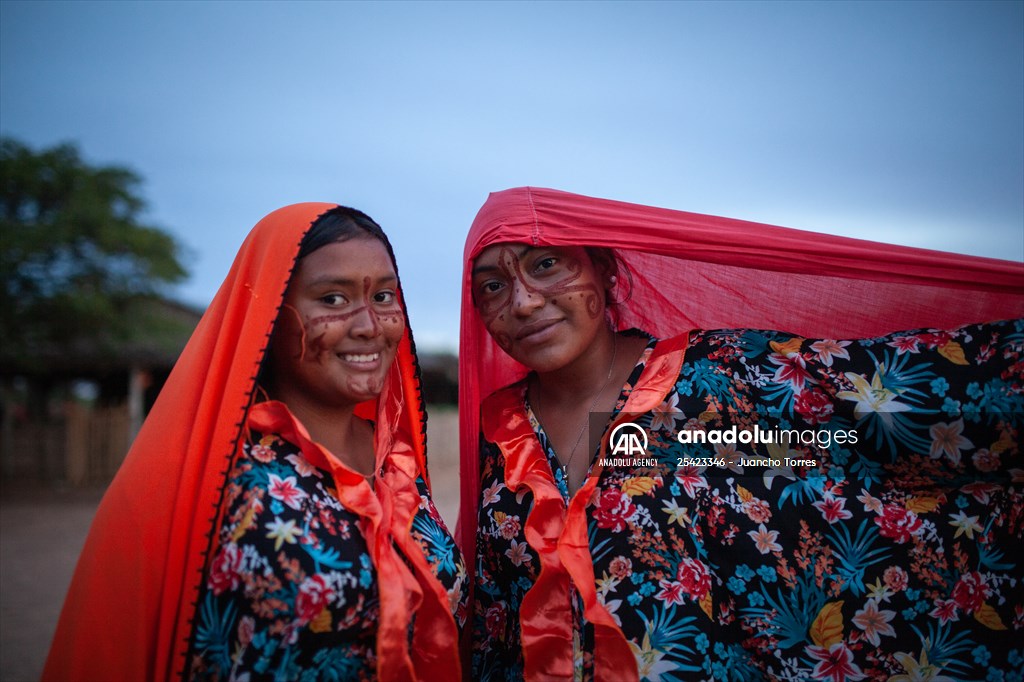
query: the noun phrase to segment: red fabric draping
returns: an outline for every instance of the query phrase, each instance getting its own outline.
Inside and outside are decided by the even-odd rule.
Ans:
[[[260,365],[305,231],[334,204],[306,203],[275,210],[256,225],[243,244],[225,280],[188,343],[118,473],[101,502],[74,575],[43,675],[44,680],[164,680],[178,677],[187,666],[186,654],[206,559],[220,522],[219,504],[227,473],[244,440]],[[352,486],[351,474],[326,450],[320,465],[334,473],[337,488],[360,515],[378,520],[368,544],[375,547],[382,602],[381,632],[401,633],[377,640],[381,679],[415,679],[414,668],[436,672],[439,679],[458,674],[457,662],[451,663],[456,630],[443,588],[433,580],[408,536],[410,495],[420,502],[414,484],[417,473],[425,473],[423,414],[416,361],[408,328],[380,399],[359,406],[356,413],[375,419],[378,465],[384,467],[379,494]],[[406,629],[418,605],[417,631],[424,631],[407,652]],[[412,573],[395,554],[395,542],[409,555]],[[446,647],[436,640],[439,634],[449,639]]]
[[[634,656],[614,619],[597,597],[592,559],[589,550],[585,508],[592,496],[603,469],[599,462],[607,452],[609,432],[632,415],[653,409],[677,380],[686,348],[686,336],[680,336],[659,344],[645,364],[645,368],[616,420],[611,424],[601,443],[598,459],[585,483],[572,499],[567,512],[546,457],[523,409],[525,385],[520,383],[498,391],[485,399],[482,412],[482,432],[489,441],[498,443],[506,462],[505,485],[515,494],[524,487],[530,490],[535,502],[523,528],[528,542],[538,555],[541,570],[536,582],[523,599],[521,613],[525,678],[540,680],[573,680],[573,634],[569,587],[571,577],[583,600],[586,619],[594,628],[594,664],[600,680],[600,672],[614,673],[615,679],[625,682],[636,678]]]
[[[472,303],[472,261],[489,245],[512,242],[540,245],[579,245],[613,248],[629,270],[631,286],[616,288],[618,328],[637,327],[662,338],[674,337],[694,328],[754,328],[783,330],[814,338],[858,338],[918,327],[952,328],[966,323],[1024,316],[1024,264],[867,241],[577,195],[554,190],[526,187],[492,193],[477,215],[467,238],[464,254],[460,357],[460,432],[462,490],[458,536],[464,553],[473,557],[479,498],[479,439],[483,398],[526,375],[526,369],[506,355],[488,334]],[[545,514],[536,524],[547,524],[534,546],[551,575],[568,569],[586,596],[586,550],[585,493],[574,498],[567,513]],[[491,425],[499,441],[499,431],[517,428],[514,420],[503,425],[494,423],[514,413],[507,393],[484,408],[484,426]],[[524,644],[538,623],[523,623]],[[560,537],[557,555],[551,549],[552,537]],[[531,653],[525,653],[529,673]]]

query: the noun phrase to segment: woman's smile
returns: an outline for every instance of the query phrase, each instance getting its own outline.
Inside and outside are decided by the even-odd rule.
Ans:
[[[339,354],[340,358],[348,362],[359,363],[363,364],[375,361],[379,359],[381,353],[375,352],[374,353],[362,354]]]
[[[362,352],[360,353],[338,353],[337,357],[356,371],[372,371],[378,369],[380,365],[381,352]]]
[[[514,338],[517,343],[541,343],[548,340],[554,335],[558,333],[557,325],[564,320],[559,319],[546,319],[522,326]]]

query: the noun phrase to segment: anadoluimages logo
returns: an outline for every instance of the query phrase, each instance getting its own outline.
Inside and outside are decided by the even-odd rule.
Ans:
[[[642,457],[647,454],[648,438],[643,428],[634,423],[625,422],[615,427],[610,435],[609,442],[612,447],[610,456]]]

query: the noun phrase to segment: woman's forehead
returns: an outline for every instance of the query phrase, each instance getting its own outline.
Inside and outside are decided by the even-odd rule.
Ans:
[[[473,274],[482,269],[487,269],[501,265],[503,260],[510,258],[518,260],[524,258],[534,252],[541,251],[558,254],[573,255],[584,252],[583,247],[569,246],[535,245],[523,242],[505,242],[487,246],[473,261]]]
[[[374,281],[388,279],[397,280],[397,275],[384,243],[370,236],[354,238],[339,242],[331,242],[302,258],[298,264],[297,279],[307,283],[315,282],[319,280],[334,280],[338,281],[348,279],[361,282],[367,277]]]
[[[496,265],[504,259],[510,257],[521,258],[533,248],[531,244],[519,242],[509,242],[490,245],[480,252],[473,262],[474,270],[484,267]]]

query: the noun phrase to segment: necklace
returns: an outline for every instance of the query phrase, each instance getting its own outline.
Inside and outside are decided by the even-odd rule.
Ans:
[[[590,414],[608,385],[614,372],[615,364],[617,353],[617,336],[613,335],[613,352],[608,374],[604,382],[596,394],[594,399],[588,408],[580,426],[578,433],[573,446],[570,451],[568,459],[565,463],[561,465],[562,472],[568,487],[568,469],[575,455],[583,434],[586,430],[589,420]],[[540,394],[539,387],[535,396],[534,403],[539,413],[540,410],[539,400]]]

